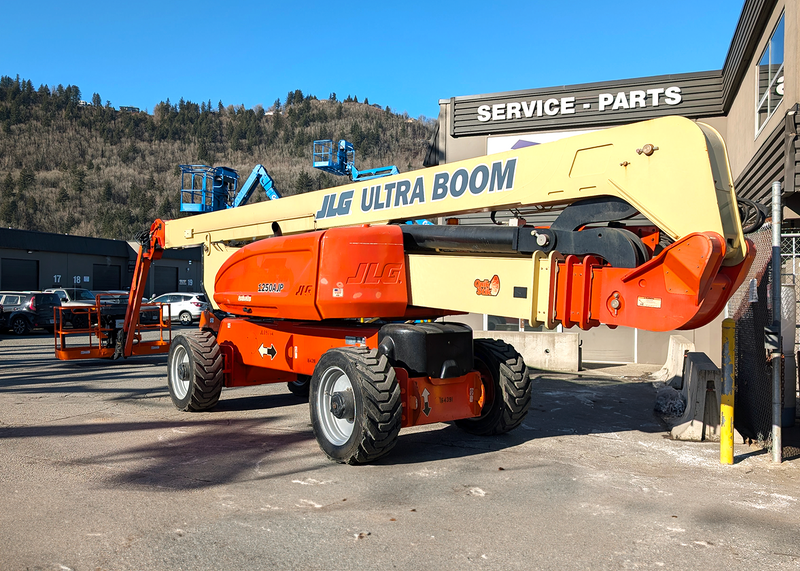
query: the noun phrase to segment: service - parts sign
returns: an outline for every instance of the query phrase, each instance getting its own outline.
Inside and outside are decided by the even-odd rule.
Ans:
[[[511,120],[530,119],[537,117],[556,117],[576,114],[580,110],[592,110],[601,112],[653,108],[663,105],[675,106],[682,102],[681,88],[677,86],[670,86],[647,89],[598,94],[596,102],[585,102],[579,105],[575,96],[565,97],[480,105],[477,109],[477,120],[482,123]]]

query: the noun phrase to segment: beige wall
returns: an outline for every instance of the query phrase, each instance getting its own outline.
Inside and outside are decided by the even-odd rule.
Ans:
[[[604,325],[587,331],[582,331],[576,327],[566,331],[579,333],[582,346],[583,360],[587,362],[635,362],[645,364],[663,364],[666,358],[670,334],[679,333],[695,342],[697,351],[706,352],[713,361],[719,363],[721,351],[720,324],[715,322],[710,325],[695,331],[658,333],[637,330],[623,327],[612,329]],[[452,162],[486,154],[487,136],[475,136],[455,138],[450,137],[450,100],[440,100],[440,117],[444,118],[445,129],[440,130],[439,137],[440,148],[445,149],[447,162]],[[727,140],[728,121],[724,116],[699,119],[715,128]],[[451,320],[466,323],[476,331],[483,330],[483,316],[471,314],[467,316],[456,316]],[[753,121],[751,109],[750,117],[751,137]]]
[[[737,178],[772,131],[781,124],[789,107],[800,100],[800,42],[800,7],[797,2],[778,0],[751,59],[747,64],[747,70],[727,116],[700,119],[720,132],[727,144],[733,179]],[[632,362],[661,364],[665,361],[670,334],[679,333],[694,342],[697,350],[705,353],[719,366],[721,351],[721,323],[722,315],[707,326],[693,331],[657,333],[621,328],[613,330],[603,326],[580,333],[584,361]],[[787,79],[783,101],[760,131],[756,134],[756,65],[784,10],[785,14],[784,74]],[[440,117],[446,117],[446,128],[440,131],[439,147],[446,152],[447,163],[486,154],[487,136],[450,138],[450,100],[440,100]]]
[[[439,148],[444,150],[447,162],[449,163],[481,156],[486,155],[486,136],[474,136],[454,138],[450,136],[452,125],[451,103],[449,99],[443,99],[439,101],[440,107],[439,117],[441,122],[439,134]]]
[[[710,118],[702,118],[697,120],[696,122],[701,122],[709,125],[718,131],[723,138],[727,143],[727,117],[712,117]]]
[[[785,0],[781,0],[776,5],[752,58],[747,67],[747,72],[735,97],[728,116],[726,141],[733,176],[735,180],[770,133],[782,122],[788,107],[798,100],[800,89],[797,66],[798,62],[798,47],[797,42],[799,10],[797,4],[791,1],[787,7]],[[757,136],[755,115],[756,101],[756,65],[783,11],[786,7],[785,30],[785,76],[791,80],[786,84],[783,101]]]

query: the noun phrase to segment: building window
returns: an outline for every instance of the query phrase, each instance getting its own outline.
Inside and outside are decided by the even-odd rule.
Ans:
[[[782,15],[758,63],[757,70],[757,96],[756,119],[756,132],[758,133],[767,122],[783,99],[784,89],[784,15]]]

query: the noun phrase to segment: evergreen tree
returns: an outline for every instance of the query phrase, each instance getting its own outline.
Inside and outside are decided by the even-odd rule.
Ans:
[[[73,169],[72,174],[71,188],[77,195],[83,194],[86,188],[86,171],[81,167]]]
[[[16,184],[14,180],[13,175],[9,172],[6,176],[2,185],[0,194],[0,198],[9,198],[13,196]]]
[[[35,175],[33,171],[26,166],[21,170],[17,184],[18,188],[21,193],[33,187],[35,183]]]
[[[295,186],[296,193],[299,194],[307,192],[313,190],[314,182],[310,175],[304,171],[301,171],[296,181]]]
[[[208,146],[205,140],[201,139],[198,144],[197,156],[199,161],[205,164],[210,164],[211,162]]]

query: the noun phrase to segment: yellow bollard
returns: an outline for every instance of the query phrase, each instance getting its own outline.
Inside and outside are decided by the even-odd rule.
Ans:
[[[734,401],[735,379],[734,369],[735,349],[735,323],[733,319],[725,318],[722,324],[722,372],[723,376],[720,417],[720,463],[731,465],[734,459],[734,430],[733,426],[734,412]]]

